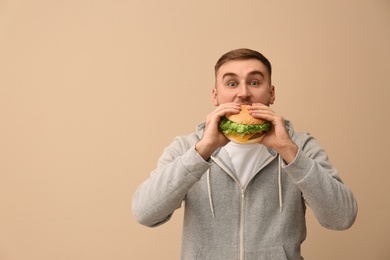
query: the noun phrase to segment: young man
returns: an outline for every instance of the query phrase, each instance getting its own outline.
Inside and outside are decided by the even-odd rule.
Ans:
[[[294,132],[292,125],[274,112],[269,106],[275,102],[275,89],[271,81],[271,66],[268,60],[257,51],[246,49],[238,49],[224,54],[218,61],[215,67],[215,87],[212,93],[212,98],[216,109],[207,116],[205,123],[199,125],[196,132],[187,136],[179,136],[165,150],[159,160],[157,167],[146,181],[140,185],[133,198],[133,214],[141,224],[152,227],[160,225],[169,220],[174,211],[184,203],[185,207],[183,230],[181,260],[202,259],[220,260],[284,259],[294,260],[302,259],[300,247],[306,236],[305,214],[306,204],[310,206],[321,224],[330,229],[341,230],[349,228],[354,222],[357,214],[357,204],[352,192],[341,180],[336,169],[331,165],[326,154],[313,137],[306,133]],[[259,144],[242,145],[231,142],[219,131],[219,120],[227,114],[239,114],[241,104],[248,104],[252,116],[272,123],[271,129]]]

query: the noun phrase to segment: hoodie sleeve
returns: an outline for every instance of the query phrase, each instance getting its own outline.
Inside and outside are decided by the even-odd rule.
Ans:
[[[294,161],[288,165],[284,167],[289,176],[300,189],[307,204],[310,206],[321,225],[330,229],[339,230],[348,229],[355,221],[357,214],[357,203],[351,189],[342,182],[337,171],[331,164],[326,153],[320,146],[315,139],[308,134],[304,134],[301,144],[297,143],[300,149]]]
[[[183,138],[176,138],[170,146],[165,149],[158,162],[157,168],[151,173],[149,178],[138,187],[133,197],[132,204],[132,211],[134,216],[140,224],[151,227],[157,226],[164,223],[169,220],[174,211],[180,207],[188,191],[202,176],[210,166],[197,152],[194,144],[190,144],[183,142]]]

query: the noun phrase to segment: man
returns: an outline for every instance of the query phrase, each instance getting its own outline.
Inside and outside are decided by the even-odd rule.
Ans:
[[[270,107],[275,101],[275,89],[271,81],[271,64],[263,55],[256,51],[248,49],[237,49],[224,54],[218,61],[215,67],[215,87],[212,92],[212,99],[216,109],[207,116],[206,122],[198,126],[196,133],[178,137],[165,150],[159,160],[157,167],[135,193],[133,199],[133,214],[141,224],[152,227],[160,225],[169,220],[174,211],[181,206],[183,201],[185,206],[181,259],[185,260],[200,259],[222,260],[281,259],[302,259],[300,247],[306,236],[305,214],[306,204],[310,206],[321,224],[330,229],[341,230],[349,228],[355,220],[357,213],[357,204],[351,190],[343,184],[336,169],[331,165],[326,154],[313,137],[306,133],[294,133],[291,123],[275,113]],[[241,145],[229,141],[219,130],[220,119],[225,115],[239,113],[241,104],[248,104],[252,116],[272,123],[271,129],[259,144]]]

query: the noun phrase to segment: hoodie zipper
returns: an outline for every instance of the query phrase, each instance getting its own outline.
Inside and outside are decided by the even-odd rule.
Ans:
[[[243,260],[244,258],[244,221],[245,197],[245,189],[241,189],[241,202],[240,225],[240,260]]]
[[[239,186],[240,186],[241,190],[241,207],[240,218],[241,216],[240,223],[240,260],[244,260],[244,230],[245,220],[244,222],[245,216],[245,192],[248,185],[256,175],[255,173],[249,180],[247,184],[246,184],[244,188],[242,188],[239,182],[234,175],[232,177]],[[267,162],[256,171],[257,174],[264,166],[269,164],[274,158],[270,158]]]
[[[245,205],[245,192],[248,185],[256,175],[256,174],[253,175],[245,186],[244,189],[241,185],[234,174],[230,172],[230,170],[224,166],[224,164],[220,162],[220,160],[215,157],[212,157],[213,160],[231,177],[237,184],[240,187],[241,191],[241,199],[240,220],[240,260],[244,260],[244,233]],[[256,172],[256,173],[260,171],[260,170],[271,162],[275,157],[274,157],[272,158],[271,158],[262,165]]]

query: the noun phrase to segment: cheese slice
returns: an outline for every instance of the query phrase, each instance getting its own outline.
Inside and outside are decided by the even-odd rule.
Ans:
[[[239,141],[240,142],[245,142],[249,140],[252,136],[256,135],[256,133],[254,133],[252,134],[243,135],[237,134],[227,134],[227,136],[229,136]]]

